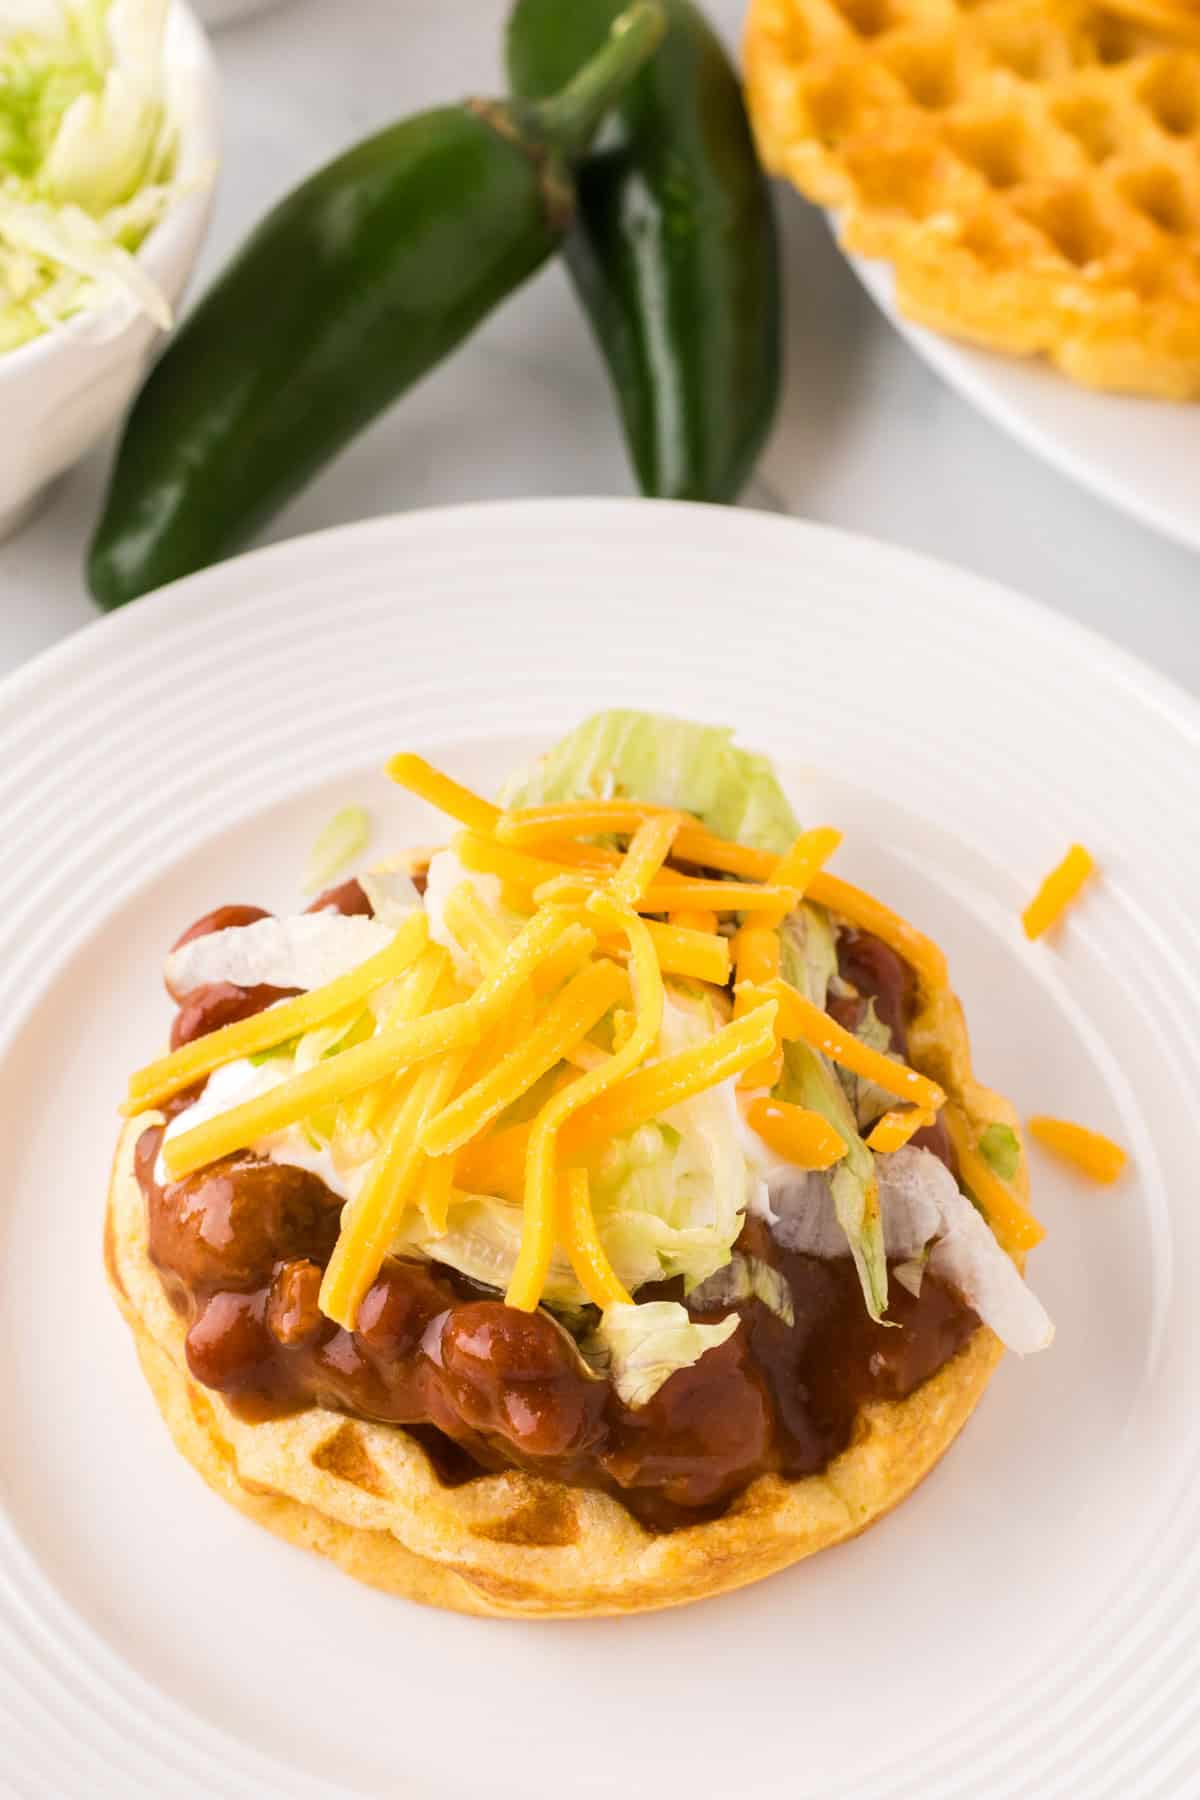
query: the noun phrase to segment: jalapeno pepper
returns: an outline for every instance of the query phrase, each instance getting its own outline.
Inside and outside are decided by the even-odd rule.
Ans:
[[[778,255],[769,191],[757,161],[737,77],[716,36],[689,0],[664,0],[669,29],[657,53],[624,93],[595,149],[577,172],[578,206],[566,248],[572,275],[609,365],[636,474],[647,495],[733,501],[755,463],[773,418],[780,373]],[[513,92],[532,97],[554,91],[595,52],[619,10],[618,0],[517,0],[509,25],[508,66]]]
[[[362,142],[302,184],[273,209],[180,329],[144,385],[127,423],[87,569],[92,593],[107,608],[231,554],[263,526],[343,445],[457,345],[491,310],[559,246],[575,206],[570,162],[583,152],[601,117],[657,44],[665,24],[658,0],[638,0],[555,97],[537,103],[470,101],[408,119]]]

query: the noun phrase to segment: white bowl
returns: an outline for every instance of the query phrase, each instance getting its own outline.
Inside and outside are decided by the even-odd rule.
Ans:
[[[140,314],[114,329],[114,315],[99,312],[80,315],[62,327],[0,356],[0,540],[10,533],[31,513],[47,486],[89,450],[129,404],[145,365],[162,334],[148,318]],[[165,43],[168,103],[179,125],[179,174],[184,190],[137,254],[174,309],[181,296],[200,251],[209,215],[219,143],[216,66],[204,31],[183,0],[173,0]]]

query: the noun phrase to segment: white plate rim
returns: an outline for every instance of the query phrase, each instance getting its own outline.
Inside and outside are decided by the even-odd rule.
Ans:
[[[417,530],[430,521],[473,530],[476,519],[534,517],[577,510],[599,516],[611,509],[615,525],[632,512],[729,517],[728,509],[709,503],[586,495],[554,498],[490,499],[373,516],[254,548],[146,594],[112,612],[102,613],[0,678],[0,711],[46,682],[65,675],[102,640],[117,645],[123,632],[137,635],[163,625],[190,605],[196,589],[237,586],[244,570],[282,572],[294,561],[299,566],[313,556],[337,555],[347,546],[390,537],[398,529]],[[999,601],[1061,645],[1087,647],[1089,654],[1183,729],[1200,730],[1200,702],[1186,688],[1098,629],[1059,612],[1046,601],[952,561],[870,534],[771,510],[750,515],[783,532],[797,532],[837,549],[841,555],[886,559],[937,582],[953,581],[965,603],[988,609]],[[231,592],[224,604],[239,604]]]
[[[955,340],[906,318],[895,303],[893,271],[888,263],[841,251],[848,263],[885,318],[928,366],[993,424],[1033,454],[1118,511],[1173,542],[1193,550],[1200,549],[1200,522],[1154,500],[1153,496],[1129,484],[1107,466],[1102,453],[1088,455],[1033,420],[1014,391],[1009,376],[1015,359]],[[1098,416],[1108,407],[1114,417],[1123,397],[1077,388],[1074,397],[1085,396],[1096,404]],[[1194,408],[1200,432],[1200,406]]]

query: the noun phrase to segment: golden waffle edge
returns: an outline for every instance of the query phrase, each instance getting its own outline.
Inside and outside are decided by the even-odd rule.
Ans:
[[[1175,0],[1124,0],[1104,8],[1074,0],[751,0],[745,47],[748,99],[766,166],[836,213],[845,248],[894,263],[898,304],[907,317],[1010,354],[1045,355],[1082,385],[1178,400],[1200,398],[1200,9]]]

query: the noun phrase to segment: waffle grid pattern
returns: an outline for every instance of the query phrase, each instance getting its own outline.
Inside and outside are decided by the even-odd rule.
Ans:
[[[753,0],[747,32],[747,80],[756,130],[767,165],[790,178],[809,198],[838,212],[842,242],[852,251],[894,263],[899,305],[913,319],[1001,351],[1045,355],[1082,384],[1180,400],[1200,397],[1200,34],[1200,23],[1159,30],[1147,0],[1111,9],[1067,0]]]

